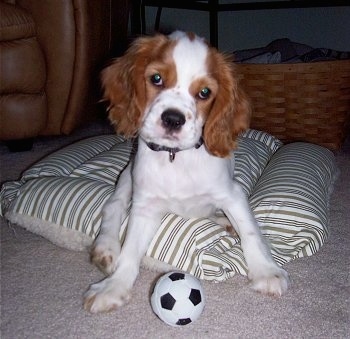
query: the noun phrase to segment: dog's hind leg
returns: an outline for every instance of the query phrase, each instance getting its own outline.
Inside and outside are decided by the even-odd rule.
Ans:
[[[231,223],[231,222],[224,214],[218,213],[214,215],[209,217],[210,220],[219,225],[223,227],[231,236],[235,237],[239,236],[238,235],[234,227]]]
[[[102,212],[102,222],[99,234],[94,243],[90,253],[91,261],[103,272],[108,275],[112,273],[116,268],[116,263],[121,249],[119,238],[120,228],[123,221],[127,215],[127,210],[131,199],[132,191],[132,178],[131,173],[132,163],[129,164],[120,175],[115,191],[108,200],[104,206]]]

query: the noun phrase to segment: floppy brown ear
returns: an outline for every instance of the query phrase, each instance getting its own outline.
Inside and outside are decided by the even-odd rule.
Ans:
[[[232,150],[236,148],[236,140],[238,135],[249,127],[251,112],[250,103],[243,90],[239,87],[234,65],[231,59],[215,51],[213,54],[214,62],[212,67],[215,68],[212,72],[218,83],[218,92],[204,127],[203,137],[206,146],[209,152],[219,157],[225,157],[229,156]]]
[[[114,60],[111,65],[106,68],[102,71],[101,78],[103,90],[103,99],[109,102],[109,118],[115,128],[116,132],[127,137],[131,137],[136,135],[140,126],[144,109],[146,105],[146,94],[144,73],[147,65],[158,48],[162,44],[168,39],[164,36],[158,35],[154,37],[145,37],[136,39],[124,56]]]

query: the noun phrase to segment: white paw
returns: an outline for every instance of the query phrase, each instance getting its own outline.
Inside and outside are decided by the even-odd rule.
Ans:
[[[106,278],[106,279],[98,283],[91,285],[88,291],[84,295],[84,309],[92,313],[108,312],[116,309],[126,304],[130,300],[131,296],[130,289],[121,283],[115,280],[110,278]]]
[[[95,264],[101,271],[108,275],[112,274],[115,271],[118,257],[120,253],[120,243],[118,239],[115,239],[105,235],[101,234],[96,240],[94,244],[90,253],[91,262]]]
[[[276,265],[276,266],[265,267],[255,271],[256,272],[249,272],[248,277],[251,281],[251,286],[254,290],[259,292],[263,294],[270,295],[275,297],[279,297],[286,292],[290,283],[287,272],[281,268]]]

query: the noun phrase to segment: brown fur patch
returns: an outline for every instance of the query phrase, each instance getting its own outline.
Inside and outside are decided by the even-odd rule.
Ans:
[[[147,104],[152,98],[152,94],[147,92],[148,85],[145,72],[148,65],[162,59],[169,60],[170,56],[170,51],[174,42],[162,35],[158,35],[153,37],[145,37],[139,38],[133,43],[124,56],[115,59],[113,63],[102,72],[101,78],[104,91],[104,100],[109,101],[109,118],[114,125],[117,133],[121,134],[127,137],[131,137],[136,135],[140,126],[142,115]]]
[[[236,146],[236,139],[239,133],[248,128],[251,114],[250,104],[246,96],[239,87],[234,65],[231,59],[218,52],[215,48],[211,48],[207,60],[208,64],[209,74],[218,82],[218,91],[212,108],[207,119],[204,129],[204,140],[208,150],[213,154],[220,157],[227,157]]]

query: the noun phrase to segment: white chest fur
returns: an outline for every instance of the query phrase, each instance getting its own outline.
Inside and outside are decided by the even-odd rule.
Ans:
[[[204,145],[197,149],[193,148],[188,150],[181,151],[176,153],[174,161],[170,163],[168,152],[164,151],[155,152],[151,150],[141,141],[139,145],[139,151],[136,156],[133,171],[133,199],[134,203],[142,202],[148,204],[157,204],[165,213],[170,212],[177,213],[184,217],[205,217],[213,214],[220,204],[219,200],[221,196],[226,196],[225,191],[230,188],[230,184],[232,181],[232,173],[233,161],[230,159],[225,159],[214,157],[207,152]]]

